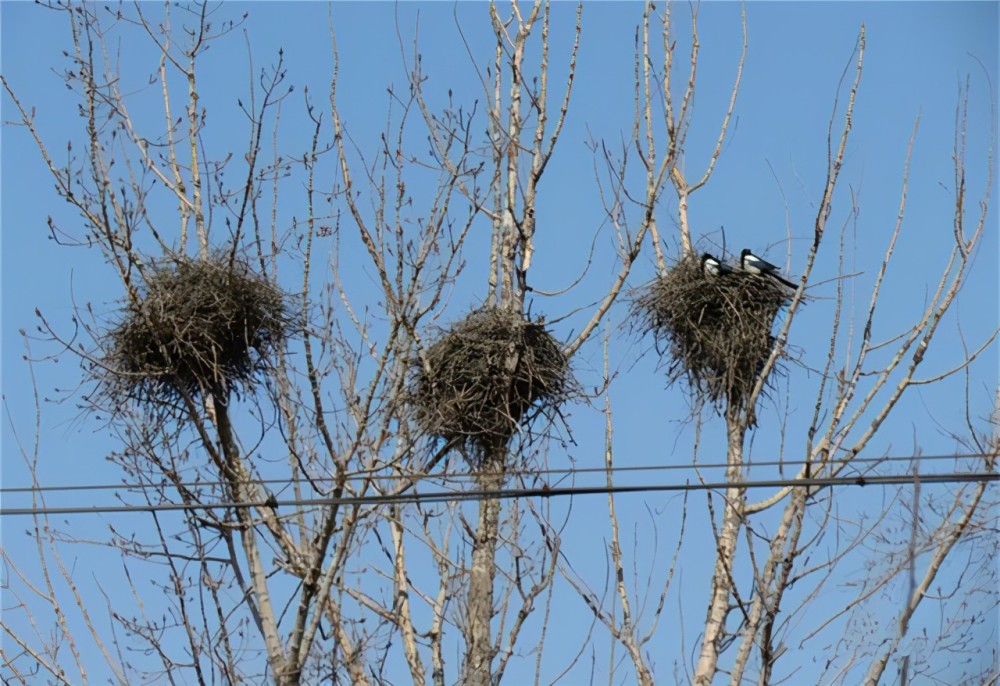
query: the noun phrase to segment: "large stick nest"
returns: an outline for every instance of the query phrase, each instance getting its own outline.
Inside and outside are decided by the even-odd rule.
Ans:
[[[127,303],[121,323],[109,333],[109,346],[104,362],[110,372],[105,380],[105,392],[109,399],[120,402],[128,398],[149,405],[175,405],[182,397],[207,392],[241,391],[253,384],[267,367],[269,356],[283,345],[290,332],[291,321],[285,294],[268,279],[259,275],[243,260],[222,253],[198,260],[183,257],[171,258],[155,264],[145,271],[145,283],[138,300]]]
[[[411,388],[411,400],[417,423],[423,431],[453,443],[474,466],[493,465],[506,459],[509,441],[520,428],[539,416],[553,418],[560,404],[568,398],[572,384],[568,361],[561,347],[540,321],[528,321],[518,313],[499,308],[485,308],[474,312],[441,333],[414,364],[416,371]]]
[[[772,331],[777,315],[787,303],[790,295],[787,289],[768,277],[750,274],[737,269],[720,276],[705,275],[699,257],[692,254],[681,260],[668,272],[641,289],[634,301],[634,314],[638,317],[640,329],[653,335],[659,352],[668,352],[672,360],[667,370],[670,383],[685,377],[694,393],[720,408],[726,403],[731,407],[744,408],[761,371],[774,346]]]

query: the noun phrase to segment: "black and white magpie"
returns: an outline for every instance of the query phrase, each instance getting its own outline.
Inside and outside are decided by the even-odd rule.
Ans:
[[[740,267],[745,272],[758,275],[769,276],[787,287],[792,289],[796,289],[797,285],[782,277],[777,266],[762,259],[753,254],[750,249],[743,249],[741,253]]]
[[[725,276],[733,271],[732,267],[719,261],[716,257],[708,253],[703,253],[701,260],[703,272],[709,276]]]

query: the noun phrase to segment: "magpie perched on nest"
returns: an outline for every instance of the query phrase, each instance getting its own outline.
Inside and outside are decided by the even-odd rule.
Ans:
[[[698,255],[692,253],[685,256],[668,271],[638,291],[633,301],[633,315],[637,317],[639,329],[652,334],[661,354],[669,354],[668,383],[684,378],[693,394],[717,407],[744,408],[754,413],[747,405],[765,363],[774,349],[775,341],[772,332],[778,314],[789,302],[788,283],[758,262],[741,259],[749,268],[737,269],[709,253]],[[780,364],[771,369],[781,373]]]
[[[741,251],[740,267],[744,271],[751,274],[765,276],[771,278],[785,286],[792,289],[797,289],[797,285],[782,277],[777,266],[762,259],[753,254],[750,249],[746,248]]]
[[[732,267],[720,261],[714,256],[708,253],[703,253],[701,260],[702,268],[705,274],[709,276],[725,276],[730,274],[734,271]]]

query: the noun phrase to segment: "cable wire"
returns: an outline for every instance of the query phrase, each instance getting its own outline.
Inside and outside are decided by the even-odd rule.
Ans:
[[[44,486],[25,486],[0,488],[0,494],[111,490],[115,489],[140,490],[159,488],[165,484],[137,483],[119,483],[115,484],[87,484]],[[985,458],[993,455],[984,453],[964,453],[960,454],[893,456],[865,458],[857,457],[846,460],[830,460],[832,464],[864,465],[897,462],[924,462],[956,459]],[[730,466],[724,462],[699,464],[614,466],[609,471],[616,473],[724,469]],[[513,470],[508,472],[508,476],[549,475],[579,475],[591,473],[608,473],[607,467],[581,468],[564,468]],[[433,479],[456,480],[475,478],[483,473],[473,471],[424,473],[403,474],[404,478],[413,481]],[[312,482],[332,481],[333,477],[252,479],[248,482],[261,486],[274,485],[308,484]],[[346,482],[399,479],[401,475],[365,472],[351,475],[346,478]],[[797,467],[802,463],[788,460],[751,461],[745,466],[752,467]],[[171,486],[188,488],[225,485],[225,481],[201,481],[169,482]]]
[[[492,498],[505,499],[534,497],[547,498],[583,495],[654,492],[722,490],[730,489],[777,488],[786,486],[807,487],[863,486],[984,482],[1000,481],[1000,473],[993,472],[963,473],[926,474],[788,479],[773,479],[733,482],[666,484],[648,484],[632,486],[579,486],[457,491],[441,491],[425,493],[413,492],[398,494],[332,498],[313,498],[259,502],[182,503],[165,503],[150,505],[95,506],[24,508],[0,508],[0,516],[89,514],[207,510],[211,509],[281,507],[339,506],[405,503],[434,503],[475,501]]]

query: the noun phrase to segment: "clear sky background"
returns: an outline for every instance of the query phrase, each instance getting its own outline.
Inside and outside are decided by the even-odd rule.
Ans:
[[[731,255],[747,245],[797,275],[806,257],[826,172],[827,128],[842,72],[853,69],[852,53],[860,24],[866,25],[868,46],[855,119],[825,244],[811,280],[810,301],[790,333],[795,360],[771,401],[764,402],[750,460],[801,459],[802,448],[829,336],[837,263],[837,233],[846,227],[850,301],[863,308],[896,218],[907,144],[917,117],[906,219],[872,339],[884,341],[909,327],[932,294],[952,241],[955,123],[960,86],[969,85],[967,184],[971,219],[984,187],[998,64],[998,4],[993,2],[750,2],[747,7],[750,46],[733,124],[712,181],[690,201],[694,238],[715,253]],[[69,331],[74,309],[88,306],[113,318],[121,287],[96,250],[60,247],[48,238],[47,215],[75,233],[80,221],[54,194],[51,179],[26,131],[6,124],[2,132],[2,275],[3,489],[29,485],[14,433],[30,443],[35,425],[31,372],[43,399],[41,410],[41,484],[116,484],[124,475],[104,458],[119,446],[104,424],[77,409],[82,373],[70,355],[26,366],[20,329],[33,330],[36,307],[58,328]],[[597,194],[590,139],[619,148],[632,123],[633,41],[642,6],[631,1],[586,4],[577,78],[566,126],[539,191],[537,253],[529,281],[538,291],[560,291],[578,279],[594,243],[595,261],[580,284],[557,298],[534,297],[532,310],[557,320],[555,334],[567,339],[591,316],[590,304],[607,290],[615,270],[612,235]],[[457,28],[457,19],[477,61],[488,60],[493,48],[486,3],[335,3],[332,12],[340,57],[339,105],[348,131],[360,149],[373,156],[386,121],[387,87],[407,87],[396,23],[409,61],[417,25],[428,94],[440,106],[450,89],[466,107],[483,96]],[[212,152],[245,150],[246,127],[235,102],[248,91],[248,51],[256,68],[272,63],[280,47],[295,94],[287,103],[279,147],[293,155],[307,150],[309,130],[300,103],[304,87],[324,104],[332,67],[325,3],[226,3],[218,13],[236,18],[246,9],[248,45],[239,34],[212,47],[199,73],[202,102],[210,114],[204,135]],[[610,313],[616,460],[622,466],[691,464],[693,433],[689,405],[681,387],[669,388],[650,343],[630,331],[624,301]],[[57,160],[66,155],[66,140],[82,141],[83,120],[58,74],[70,43],[64,17],[23,1],[2,4],[2,71],[22,100],[35,109],[39,128]],[[699,8],[701,55],[694,121],[683,166],[693,175],[707,162],[728,99],[740,48],[740,4],[707,1]],[[694,495],[677,579],[652,650],[661,682],[673,682],[676,665],[690,660],[704,612],[713,553],[703,497]],[[909,393],[866,456],[945,455],[959,449],[950,432],[964,432],[964,378]],[[993,210],[973,271],[928,355],[922,377],[953,367],[963,338],[972,347],[986,338],[1000,322],[996,214]],[[624,531],[635,537],[637,578],[663,578],[676,537],[680,497],[674,494],[636,494],[618,498]],[[608,530],[604,497],[594,496],[555,506],[568,517],[563,540],[577,570],[598,590],[604,583]],[[589,612],[571,590],[557,592],[544,674],[554,679],[582,642]],[[570,408],[573,444],[551,446],[550,467],[603,465],[601,401]],[[133,31],[121,43],[123,79],[134,92],[135,117],[152,128],[161,127],[156,88],[146,86],[158,55]],[[481,303],[486,293],[487,225],[483,223],[467,254],[470,264],[455,290],[445,321]],[[995,345],[970,371],[970,404],[982,431],[996,394],[998,359]],[[874,542],[815,600],[816,617],[830,614],[852,597],[849,585],[880,552]],[[95,594],[94,578],[121,567],[114,553],[83,545],[68,552],[84,593]],[[147,524],[142,515],[67,516],[62,529],[83,539],[101,539],[111,526],[123,530]],[[552,31],[553,84],[562,84],[576,5],[555,3]],[[837,490],[838,507],[846,518],[876,515],[893,493],[868,488]],[[3,549],[29,567],[34,542],[23,534],[29,520],[7,516],[2,522]],[[579,354],[573,365],[584,386],[599,385],[602,351],[598,335]],[[818,646],[831,646],[844,630],[842,623],[791,661],[802,666],[795,683],[813,683]],[[702,462],[719,462],[724,456],[724,425],[712,419],[703,430]],[[49,505],[117,504],[113,491],[51,494]],[[676,257],[676,204],[668,194],[657,215],[670,257]],[[647,249],[629,280],[634,288],[655,276],[653,253]],[[349,253],[341,258],[360,297],[370,275]],[[279,222],[303,217],[298,196],[281,201]],[[902,598],[903,586],[878,598],[874,609],[894,612]],[[606,679],[607,647],[597,640],[597,675]],[[994,611],[981,636],[995,646],[999,629]],[[686,471],[635,478],[667,482],[691,477]],[[3,507],[28,505],[28,497],[4,491]],[[509,677],[533,673],[534,658],[528,655]],[[566,683],[583,683],[591,664],[580,667]],[[4,122],[15,118],[6,95],[2,101]],[[677,21],[678,41],[686,46],[686,23]],[[686,637],[686,654],[678,646],[681,627]],[[945,581],[962,570],[961,560]]]

